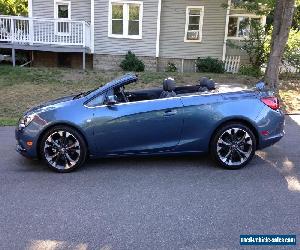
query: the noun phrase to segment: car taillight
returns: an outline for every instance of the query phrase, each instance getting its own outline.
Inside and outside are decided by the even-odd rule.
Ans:
[[[279,109],[279,102],[278,98],[277,98],[273,96],[269,97],[267,97],[261,98],[261,101],[266,105],[272,109],[275,110]]]

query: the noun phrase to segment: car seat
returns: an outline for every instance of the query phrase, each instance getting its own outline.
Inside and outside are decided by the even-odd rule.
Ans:
[[[171,78],[168,78],[163,81],[163,91],[160,96],[160,98],[166,98],[175,97],[176,95],[176,93],[174,91],[176,87],[176,85],[175,80]]]
[[[208,77],[202,77],[199,81],[199,83],[200,87],[198,91],[201,92],[209,91],[214,90],[216,89],[215,84],[215,82],[211,79],[206,78]]]

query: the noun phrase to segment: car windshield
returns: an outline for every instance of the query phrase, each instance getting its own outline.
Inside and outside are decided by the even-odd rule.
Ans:
[[[83,92],[83,96],[86,96],[99,89],[101,86],[100,87],[90,90],[84,93]]]
[[[100,88],[102,87],[100,85],[100,87],[93,89],[86,92],[82,92],[76,95],[76,97],[75,95],[73,99],[78,99],[82,97],[84,97],[99,89]]]
[[[137,76],[135,76],[131,74],[127,74],[122,76],[121,76],[109,82],[104,85],[99,86],[99,87],[89,91],[80,93],[73,98],[74,99],[78,99],[85,96],[89,95],[95,91],[97,91],[103,89],[113,88],[118,86],[120,87],[137,81]]]

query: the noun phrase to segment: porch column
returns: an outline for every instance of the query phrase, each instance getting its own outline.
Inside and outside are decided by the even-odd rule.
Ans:
[[[82,54],[82,69],[85,70],[86,68],[86,54],[85,49]]]
[[[16,65],[16,61],[15,50],[14,45],[12,45],[12,59],[13,67],[17,66]]]
[[[28,9],[29,25],[29,41],[30,45],[33,45],[34,37],[33,22],[33,13],[32,0],[28,0]]]

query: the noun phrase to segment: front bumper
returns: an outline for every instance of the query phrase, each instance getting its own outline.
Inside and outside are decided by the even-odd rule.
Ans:
[[[17,127],[15,131],[15,136],[17,143],[16,148],[15,148],[17,152],[24,156],[28,158],[36,158],[38,157],[37,150],[37,137],[35,132],[28,127],[24,128],[25,129],[20,129]],[[28,141],[32,142],[32,145],[30,146],[27,145],[27,142],[30,142]]]

